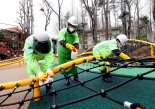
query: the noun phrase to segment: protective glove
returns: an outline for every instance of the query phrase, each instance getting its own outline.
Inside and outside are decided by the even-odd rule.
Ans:
[[[40,72],[39,71],[37,75],[39,79],[39,80],[44,82],[45,80],[46,82],[47,75],[46,77],[46,73]]]
[[[42,85],[47,83],[45,82],[47,77],[46,73],[40,72],[38,72],[37,75],[39,79],[39,85]]]
[[[72,50],[71,55],[71,59],[76,59],[78,54],[78,50],[74,47]]]
[[[67,48],[71,50],[75,47],[71,44],[67,43],[66,42],[66,46],[65,44],[66,48]]]
[[[119,57],[125,60],[130,59],[130,57],[122,52],[119,54]]]
[[[46,83],[52,82],[53,80],[54,73],[53,72],[49,67],[46,72],[46,78],[47,76],[46,81]]]

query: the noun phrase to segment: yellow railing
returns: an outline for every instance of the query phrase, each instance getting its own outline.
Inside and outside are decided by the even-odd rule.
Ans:
[[[24,64],[24,60],[23,57],[15,57],[17,58],[13,58],[0,61],[0,67],[14,64],[19,64],[19,68],[21,65],[22,64]]]
[[[7,89],[11,89],[16,87],[16,84],[18,84],[21,86],[19,87],[24,86],[30,85],[35,79],[36,82],[34,84],[35,87],[38,87],[34,89],[34,97],[39,97],[40,95],[40,88],[38,88],[39,84],[39,80],[38,77],[33,77],[35,78],[30,78],[22,80],[15,81],[11,82],[3,83],[0,84],[0,89],[7,90]],[[77,65],[82,63],[86,61],[90,61],[94,59],[95,58],[104,58],[100,56],[90,56],[88,57],[81,58],[68,62],[63,64],[55,67],[51,69],[55,74],[61,71],[62,70],[72,67],[75,63]],[[38,98],[36,99],[34,100],[37,101],[40,99]]]
[[[34,84],[35,87],[38,87],[34,89],[34,97],[39,97],[40,95],[40,88],[38,88],[39,84],[39,80],[38,77],[33,77],[35,78],[30,78],[22,80],[15,81],[11,82],[3,83],[0,84],[0,89],[5,89],[3,90],[11,89],[15,87],[16,87],[17,82],[19,84],[21,85],[19,86],[25,86],[29,85],[35,80],[36,82]],[[87,56],[89,57],[79,58],[77,59],[63,64],[55,67],[53,68],[52,69],[52,70],[55,74],[61,71],[71,67],[75,64],[77,65],[82,63],[86,61],[90,61],[94,59],[95,58],[104,58],[100,56]],[[149,44],[151,48],[151,55],[154,59],[155,55],[155,44],[153,43],[152,43],[145,41],[137,40],[133,39],[129,39],[129,41],[141,42],[147,44]],[[83,53],[78,55],[78,56],[82,56],[88,54],[93,54],[90,52],[83,52]],[[36,99],[34,100],[37,101],[40,99],[38,98]]]
[[[155,43],[148,42],[146,41],[133,39],[129,39],[129,41],[138,42],[146,44],[150,46],[150,54],[152,58],[155,58]]]
[[[0,67],[14,64],[19,64],[19,68],[21,65],[22,64],[24,64],[24,58],[22,57],[15,57],[17,58],[13,58],[0,61]],[[92,54],[91,52],[84,52],[86,53],[82,53],[77,56],[80,56]],[[56,53],[54,56],[55,61],[56,60],[58,59],[58,55]]]
[[[134,39],[129,39],[129,41],[140,42],[142,43],[151,45],[155,47],[155,43],[153,43],[146,41]]]
[[[92,55],[92,52],[84,52],[80,54],[79,53],[78,57],[88,55]]]

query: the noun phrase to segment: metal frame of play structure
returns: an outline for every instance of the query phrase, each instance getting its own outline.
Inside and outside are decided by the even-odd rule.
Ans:
[[[29,85],[33,83],[34,81],[34,98],[37,98],[33,100],[38,101],[40,100],[39,95],[40,97],[40,90],[39,81],[38,77],[33,77],[35,78],[29,78],[21,80],[15,81],[4,83],[0,83],[0,90],[4,90],[11,89],[17,87],[18,84],[18,88],[20,85],[20,87]],[[101,56],[86,56],[88,57],[79,58],[77,59],[63,64],[55,67],[51,69],[55,74],[61,71],[69,68],[76,65],[83,63],[87,61],[90,61],[96,59],[101,59],[99,58],[103,59],[105,57]],[[19,64],[20,67],[23,62],[24,64],[24,61],[22,57],[18,57],[16,58],[10,59],[8,60],[0,61],[0,67],[13,64]],[[155,44],[153,43],[151,43],[146,41],[131,39],[128,41],[137,42],[143,43],[149,45],[150,45],[150,54],[151,58],[155,58]],[[83,52],[83,53],[78,56],[90,55],[93,53],[90,52]]]

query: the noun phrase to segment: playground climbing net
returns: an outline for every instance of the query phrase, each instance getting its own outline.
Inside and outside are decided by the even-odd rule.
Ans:
[[[142,80],[147,79],[154,80],[153,78],[143,77],[146,75],[155,71],[155,63],[154,65],[155,60],[154,58],[150,58],[138,59],[136,58],[123,61],[116,58],[95,59],[94,57],[94,60],[89,62],[88,61],[84,61],[83,66],[87,66],[86,70],[78,67],[80,66],[73,64],[73,66],[77,66],[81,71],[77,73],[80,74],[87,72],[88,73],[92,73],[97,74],[97,76],[85,81],[83,81],[75,82],[75,84],[68,86],[64,88],[58,89],[54,89],[53,85],[57,82],[59,81],[60,82],[66,78],[57,79],[52,82],[47,84],[46,85],[51,85],[51,89],[47,92],[42,94],[38,97],[34,97],[28,98],[27,97],[28,94],[33,91],[34,88],[43,87],[44,85],[36,87],[34,87],[35,79],[29,86],[29,87],[23,90],[17,91],[17,90],[20,86],[20,84],[18,82],[12,90],[11,92],[1,95],[0,96],[1,99],[3,96],[3,100],[1,101],[0,102],[0,107],[2,107],[14,105],[18,105],[18,109],[20,109],[23,105],[25,102],[37,99],[38,98],[42,99],[41,98],[48,95],[48,96],[52,97],[52,102],[50,107],[48,108],[51,109],[58,109],[68,105],[70,105],[87,100],[91,98],[93,98],[97,96],[101,96],[102,98],[106,98],[112,101],[113,102],[118,103],[118,104],[130,109],[148,109],[149,106],[145,106],[139,102],[131,103],[126,100],[127,101],[122,101],[117,99],[113,97],[108,94],[111,91],[116,90],[116,89],[125,85],[132,81],[137,80],[135,79]],[[105,65],[112,68],[109,73],[112,76],[117,76],[111,73],[118,70],[118,69],[125,68],[130,68],[134,67],[139,68],[152,68],[152,69],[143,73],[133,76],[122,82],[106,89],[102,88],[99,90],[95,90],[87,85],[87,83],[88,83],[102,77],[106,77],[107,75],[106,73],[94,72],[91,70],[104,65],[102,64],[98,64],[103,61],[107,61],[111,63],[112,64]],[[85,88],[93,93],[93,94],[77,99],[71,100],[73,101],[68,101],[64,103],[58,103],[56,102],[57,96],[59,93],[61,96],[61,91],[65,91],[78,86],[82,86],[80,87]],[[7,103],[7,100],[15,94],[21,93],[24,92],[25,92],[25,94],[23,98],[17,102]],[[0,91],[4,91],[4,86],[0,86]],[[69,78],[70,80],[74,82],[71,78],[74,75],[70,75]],[[135,63],[140,63],[138,64],[133,64]]]

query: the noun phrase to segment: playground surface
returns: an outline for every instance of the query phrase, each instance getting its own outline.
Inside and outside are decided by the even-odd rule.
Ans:
[[[20,67],[18,67],[18,64],[14,64],[12,65],[1,67],[0,68],[0,76],[1,80],[0,78],[0,83],[7,82],[9,82],[19,80],[28,78],[28,77],[26,73],[26,64],[24,64]],[[23,98],[24,93],[20,93],[16,94],[8,99],[7,102],[17,101],[17,100],[21,99],[22,96]],[[0,108],[1,109],[17,109],[18,106],[16,105],[11,105],[13,106],[1,107]],[[26,102],[22,107],[21,109],[27,109],[27,108],[29,104],[29,102]],[[10,92],[12,89],[8,90],[2,91],[1,90],[0,95]],[[22,90],[28,87],[22,87],[19,89],[17,90]],[[1,96],[0,101],[1,101],[5,98],[3,98]],[[30,93],[29,96],[31,96]]]
[[[155,108],[155,103],[154,105],[155,100],[154,97],[155,93],[155,89],[154,84],[155,84],[155,80],[151,80],[147,79],[140,80],[136,79],[136,80],[130,82],[122,86],[107,93],[107,95],[119,100],[133,102],[131,103],[139,102],[146,106],[147,106],[151,109]],[[100,78],[98,78],[85,84],[85,86],[86,86],[96,91],[100,91],[102,89],[107,89],[112,87],[120,83],[129,79],[130,79],[130,76],[135,76],[142,73],[152,70],[154,68],[122,68],[112,72],[112,79],[111,77],[112,82],[110,83],[105,82]],[[126,109],[126,108],[106,98],[99,96],[97,96],[92,98],[76,103],[59,108],[61,109]],[[79,86],[57,92],[56,101],[57,105],[84,97],[90,95],[95,93],[91,91],[84,87],[80,85]],[[19,65],[13,65],[2,67],[0,67],[0,75],[1,79],[0,82],[7,82],[24,79],[29,78],[26,74],[26,66],[25,64],[20,67],[17,66]],[[21,109],[49,109],[52,105],[53,100],[52,95],[47,95],[43,97],[42,97],[39,102],[29,101],[31,102],[25,102]],[[97,68],[89,71],[85,71],[79,75],[80,80],[85,81],[86,81],[93,78],[98,76],[99,75],[93,72],[98,72]],[[61,81],[53,83],[53,90],[57,90],[68,87],[64,84],[65,80],[61,80]],[[7,102],[18,101],[23,97],[24,93],[19,93],[14,95],[17,95],[15,96],[11,96],[7,101]],[[78,65],[78,71],[80,72],[85,69],[87,69],[94,66],[90,63],[86,63]],[[13,106],[1,107],[0,108],[1,109],[17,109],[19,105],[11,105]],[[143,77],[147,77],[155,79],[155,72],[153,72]],[[54,76],[54,80],[57,80],[64,77],[60,74],[58,73]],[[45,94],[45,87],[41,87],[41,94]],[[7,93],[11,90],[6,90],[8,91],[1,91],[0,93],[2,94]],[[71,86],[77,84],[73,81],[71,81]],[[32,97],[32,92],[26,97],[28,98]],[[23,87],[18,90],[21,90],[28,87]],[[118,75],[125,75],[125,77],[122,77]],[[73,80],[72,76],[71,79]],[[2,98],[1,96],[0,101]]]

